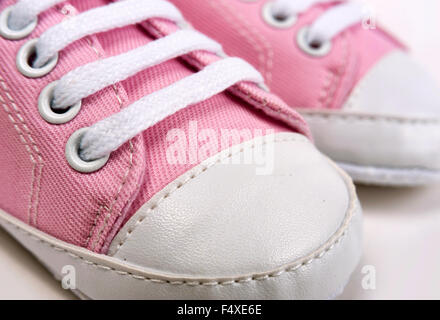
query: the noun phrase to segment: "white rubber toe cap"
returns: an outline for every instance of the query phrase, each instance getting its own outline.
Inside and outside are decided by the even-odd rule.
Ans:
[[[134,297],[153,298],[187,298],[191,299],[208,298],[240,299],[265,298],[279,299],[302,298],[327,298],[336,294],[346,283],[360,256],[361,248],[361,213],[351,180],[344,173],[318,152],[308,140],[299,134],[285,133],[275,135],[275,142],[269,142],[263,147],[273,161],[266,174],[256,174],[258,165],[244,164],[220,164],[221,159],[238,159],[248,150],[255,150],[255,141],[246,142],[237,149],[225,152],[206,161],[172,183],[142,207],[120,231],[111,245],[109,254],[114,258],[147,272],[150,278],[165,281],[154,290],[146,289],[144,284],[129,294]]]
[[[399,176],[410,184],[413,178],[419,182],[437,181],[440,177],[440,90],[435,83],[423,69],[413,62],[407,54],[400,51],[394,51],[386,56],[373,67],[355,88],[342,109],[334,111],[318,110],[304,110],[300,111],[310,125],[317,147],[336,161],[374,174],[374,171],[389,172],[389,176]]]
[[[363,112],[372,114],[420,118],[435,118],[440,119],[440,87],[431,76],[406,53],[399,50],[396,50],[383,57],[364,77],[357,85],[348,99],[344,107],[345,110]]]

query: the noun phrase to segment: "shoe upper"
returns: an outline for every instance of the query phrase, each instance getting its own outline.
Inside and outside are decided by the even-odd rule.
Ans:
[[[413,61],[405,47],[391,35],[378,26],[374,16],[366,16],[337,33],[327,44],[329,49],[325,54],[317,55],[304,50],[298,41],[305,27],[310,29],[325,18],[328,29],[333,29],[339,20],[348,19],[348,14],[330,21],[326,18],[348,2],[338,1],[327,3],[320,1],[270,1],[212,0],[202,1],[172,0],[195,27],[223,43],[226,53],[243,57],[253,64],[264,76],[270,88],[304,116],[308,122],[319,149],[337,161],[360,166],[430,170],[437,170],[440,157],[440,88],[426,71]],[[276,2],[289,6],[314,3],[311,7],[295,15],[289,15],[277,25],[275,16],[267,18],[267,10]]]

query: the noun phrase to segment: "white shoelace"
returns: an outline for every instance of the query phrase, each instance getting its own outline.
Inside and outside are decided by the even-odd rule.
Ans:
[[[357,23],[361,22],[363,17],[362,8],[359,3],[348,1],[339,4],[329,9],[314,22],[309,28],[306,41],[310,44],[327,42],[344,30]],[[324,3],[335,2],[335,0],[274,0],[272,8],[272,14],[276,17],[282,17],[284,18],[297,15],[306,11],[314,5]]]
[[[179,11],[170,3],[163,0],[123,0],[87,11],[64,21],[46,30],[39,38],[36,47],[36,57],[33,67],[41,67],[60,51],[73,42],[89,35],[141,22],[151,18],[163,18],[171,20],[183,28],[179,31],[122,54],[90,63],[74,69],[59,80],[55,86],[52,109],[64,110],[99,90],[128,78],[145,69],[197,50],[205,50],[223,56],[222,48],[218,43],[192,29],[184,28],[184,21]],[[80,147],[82,159],[89,161],[106,156],[132,138],[167,117],[186,107],[207,99],[242,81],[247,81],[262,84],[264,78],[250,65],[239,58],[225,58],[206,67],[200,71],[158,91],[144,97],[117,113],[92,125],[83,136]],[[18,30],[26,26],[37,18],[39,14],[64,0],[19,0],[12,10],[9,21],[9,27]]]

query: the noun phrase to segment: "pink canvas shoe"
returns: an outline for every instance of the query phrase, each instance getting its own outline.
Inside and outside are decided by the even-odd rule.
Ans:
[[[329,298],[340,292],[360,257],[361,237],[361,210],[350,178],[316,150],[308,138],[308,127],[300,116],[264,88],[262,77],[254,68],[239,58],[225,58],[219,44],[187,26],[180,13],[171,3],[160,0],[125,0],[109,4],[105,1],[4,0],[0,5],[0,224],[36,256],[68,288],[85,298],[240,299]]]
[[[359,182],[389,185],[414,185],[440,181],[440,90],[426,72],[413,62],[402,45],[390,35],[374,26],[363,14],[362,8],[354,2],[319,0],[171,0],[182,10],[185,17],[198,29],[221,43],[228,54],[244,58],[262,73],[268,86],[291,106],[301,113],[309,124],[318,148],[336,161]]]

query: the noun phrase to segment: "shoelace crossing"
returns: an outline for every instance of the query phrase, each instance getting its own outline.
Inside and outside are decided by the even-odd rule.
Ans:
[[[52,105],[53,110],[64,110],[85,98],[108,86],[126,79],[145,69],[196,50],[204,50],[212,52],[220,56],[224,56],[221,45],[188,27],[180,13],[172,4],[163,0],[122,0],[106,6],[95,8],[68,19],[48,29],[38,38],[33,66],[37,68],[42,67],[62,50],[74,41],[90,35],[142,22],[151,18],[163,18],[175,22],[181,29],[167,36],[151,42],[146,45],[122,54],[90,63],[74,69],[57,81],[53,94]],[[80,155],[82,159],[89,161],[105,157],[135,136],[169,116],[186,107],[207,99],[242,81],[247,81],[262,84],[264,79],[252,66],[240,59],[226,57],[208,66],[196,73],[180,80],[171,85],[144,97],[111,116],[96,123],[87,129],[80,142]],[[19,0],[12,10],[8,22],[11,29],[19,30],[36,21],[39,14],[64,0]]]
[[[350,1],[347,2],[344,1],[330,8],[313,23],[308,30],[306,37],[307,42],[312,45],[325,43],[346,29],[355,24],[361,22],[363,17],[362,8],[358,3]],[[305,12],[313,6],[317,4],[335,2],[335,0],[274,0],[271,10],[273,16],[283,19]]]

